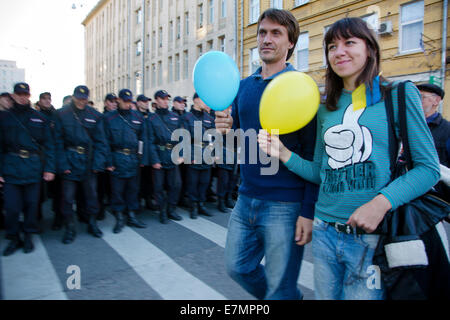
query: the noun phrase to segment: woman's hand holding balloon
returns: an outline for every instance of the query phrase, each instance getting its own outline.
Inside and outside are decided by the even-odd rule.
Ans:
[[[267,154],[273,157],[278,158],[284,163],[285,163],[290,159],[292,152],[284,146],[284,145],[279,139],[278,135],[270,135],[266,130],[262,129],[258,135],[258,142],[261,149]]]

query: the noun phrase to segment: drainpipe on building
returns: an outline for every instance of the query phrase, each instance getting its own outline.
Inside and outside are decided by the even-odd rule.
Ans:
[[[145,0],[142,0],[142,55],[141,84],[142,88],[140,89],[142,90],[141,94],[145,94],[145,62],[146,44],[145,39],[146,39],[145,35],[146,17],[146,11]]]
[[[442,87],[445,91],[445,83],[446,67],[446,63],[447,31],[447,21],[448,1],[444,0],[443,5],[443,22],[442,43],[441,64],[441,89]],[[439,112],[442,113],[443,104],[441,103]]]
[[[240,43],[240,68],[241,78],[243,78],[243,31],[244,25],[243,27],[244,21],[244,2],[245,1],[241,0],[241,6],[240,4],[241,12],[241,18]]]

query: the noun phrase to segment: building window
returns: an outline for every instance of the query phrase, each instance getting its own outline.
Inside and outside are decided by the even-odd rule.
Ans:
[[[202,45],[198,45],[197,48],[197,54],[198,58],[202,56],[203,52],[203,50]]]
[[[226,10],[227,12],[226,4],[226,0],[220,0],[221,6],[221,18],[226,18]]]
[[[198,7],[198,28],[202,28],[203,26],[203,4],[200,4]]]
[[[225,36],[221,36],[220,38],[219,36],[219,50],[223,52],[225,52]]]
[[[214,22],[214,0],[209,0],[209,24],[213,24]]]
[[[177,17],[176,22],[176,39],[180,39],[181,35],[181,18],[179,17]]]
[[[185,14],[185,35],[188,36],[189,34],[189,14],[187,11]]]
[[[142,9],[140,8],[136,13],[136,22],[137,24],[141,24],[142,22]]]
[[[413,51],[422,50],[423,19],[424,17],[424,1],[417,1],[415,2],[409,3],[401,6],[400,19],[400,53]]]
[[[260,61],[259,57],[258,48],[252,48],[254,49],[250,49],[250,53],[249,70],[250,71],[249,74],[253,74],[260,66]]]
[[[180,79],[180,58],[179,54],[176,54],[175,57],[175,81],[181,80]]]
[[[183,62],[183,66],[184,68],[183,73],[183,79],[187,79],[188,78],[189,68],[189,58],[188,51],[184,51],[183,56],[184,61]]]
[[[295,0],[295,6],[300,6],[308,3],[310,1],[308,0]]]
[[[207,51],[209,51],[213,50],[213,40],[211,40],[207,42]]]
[[[173,36],[174,30],[173,25],[173,21],[170,21],[169,24],[169,42],[172,42],[173,40]]]
[[[273,8],[279,9],[283,9],[283,0],[271,0],[270,3],[270,7]]]
[[[154,64],[152,64],[152,87],[156,87],[156,65]]]
[[[141,40],[140,40],[136,42],[136,56],[140,56],[142,52],[142,44]]]
[[[159,38],[158,36],[159,40],[159,47],[162,48],[163,38],[162,26],[161,28],[160,26],[159,31]]]
[[[145,80],[145,86],[147,89],[150,88],[150,69],[147,65],[146,69]]]
[[[158,85],[161,86],[162,84],[162,71],[163,73],[162,67],[162,63],[160,60],[158,63]]]
[[[171,83],[173,82],[173,64],[172,57],[169,57],[168,60],[168,82]]]
[[[296,55],[297,69],[300,71],[307,71],[309,66],[309,33],[308,32],[300,34],[297,44],[296,49]]]
[[[156,33],[154,30],[152,33],[152,51],[155,51],[156,47]]]
[[[258,0],[251,0],[250,7],[249,23],[251,24],[256,23],[259,17],[260,13],[260,1]]]

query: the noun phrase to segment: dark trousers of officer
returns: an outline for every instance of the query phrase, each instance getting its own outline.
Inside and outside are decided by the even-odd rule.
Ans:
[[[218,168],[217,194],[219,197],[223,198],[225,197],[227,193],[229,193],[233,192],[234,188],[237,184],[238,176],[234,174],[233,170],[229,170],[222,168]]]
[[[152,175],[153,175],[151,166],[143,166],[145,167],[140,167],[139,184],[140,187],[139,192],[139,198],[142,199],[152,199],[154,195],[153,194],[153,180]]]
[[[192,201],[204,202],[206,201],[207,191],[210,182],[211,172],[211,168],[205,169],[196,169],[189,167],[187,169],[187,187],[189,199]]]
[[[138,176],[133,177],[129,178],[121,178],[115,177],[111,174],[111,208],[113,212],[123,212],[126,208],[129,211],[135,211],[139,210],[139,201],[138,197],[139,191],[139,180]]]
[[[26,233],[36,233],[39,231],[37,217],[40,195],[40,183],[36,183],[23,185],[17,185],[5,183],[4,188],[4,205],[6,214],[5,221],[6,237],[17,235],[19,232],[19,221],[20,213],[24,212],[24,218],[23,231]]]
[[[186,179],[186,177],[187,165],[183,163],[178,166],[180,171],[181,187],[180,194],[180,198],[183,197],[187,197]]]
[[[161,209],[164,208],[164,205],[166,202],[172,205],[177,205],[179,198],[181,186],[181,182],[179,170],[178,166],[170,169],[161,168],[161,169],[153,169],[153,187],[156,200]],[[167,199],[165,198],[164,191],[164,186],[168,187],[167,188]]]
[[[43,204],[48,198],[52,198],[52,211],[58,216],[62,215],[61,211],[62,203],[62,181],[59,175],[56,175],[54,180],[49,182],[42,181],[41,185],[40,198],[40,203],[38,211],[38,217],[42,217],[42,210]]]
[[[80,182],[81,192],[83,193],[85,214],[88,215],[97,215],[99,208],[98,200],[97,195],[97,177],[95,174],[91,174]],[[76,195],[77,186],[78,182],[65,179],[64,178],[62,183],[63,187],[63,201],[62,212],[65,217],[73,216],[74,212],[72,207],[75,201]]]
[[[111,186],[110,181],[109,172],[102,172],[98,173],[98,181],[97,188],[99,205],[101,210],[104,210],[105,204],[105,197],[109,202],[111,199]]]

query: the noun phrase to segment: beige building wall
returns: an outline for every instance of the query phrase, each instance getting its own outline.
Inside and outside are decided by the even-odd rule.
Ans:
[[[255,11],[261,13],[272,5],[281,3],[284,9],[290,10],[299,22],[301,34],[306,35],[302,45],[298,44],[298,49],[290,60],[293,65],[313,77],[320,87],[324,87],[325,64],[323,46],[323,39],[327,26],[344,17],[362,17],[368,19],[375,24],[377,29],[383,24],[393,27],[386,32],[377,34],[382,51],[382,71],[384,76],[392,80],[399,80],[408,79],[418,83],[428,82],[433,78],[441,81],[443,18],[443,1],[435,0],[424,0],[422,16],[414,21],[423,24],[422,48],[415,50],[402,50],[402,40],[409,41],[402,23],[402,10],[420,1],[402,0],[343,0],[339,1],[331,0],[238,0],[238,59],[242,64],[242,76],[248,76],[258,66],[258,59],[252,55],[252,50],[257,47],[256,36],[256,30],[257,26],[252,17],[257,15]],[[447,62],[444,83],[448,97],[444,98],[443,112],[448,120],[450,116],[450,79]],[[450,36],[449,31],[450,21],[447,21],[447,48],[450,48]],[[417,37],[421,31],[414,33],[411,38]],[[445,59],[450,60],[448,49]]]
[[[235,59],[236,51],[236,40],[235,1],[231,0],[101,0],[84,20],[86,48],[86,82],[91,91],[91,97],[100,110],[103,106],[103,98],[109,92],[117,93],[121,88],[130,88],[136,96],[143,93],[153,99],[154,92],[160,89],[167,90],[174,97],[178,95],[187,97],[190,105],[193,92],[192,73],[195,63],[202,53],[212,50],[222,50]]]

